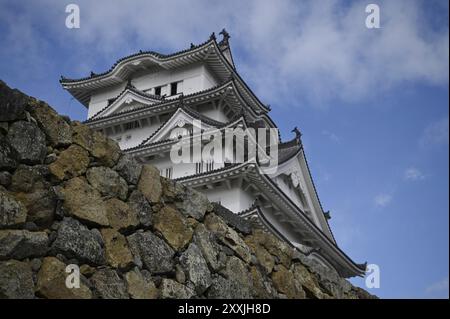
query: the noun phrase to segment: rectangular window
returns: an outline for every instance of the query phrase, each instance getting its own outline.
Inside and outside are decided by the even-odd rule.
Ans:
[[[154,95],[161,96],[161,86],[157,87],[155,87],[155,91]]]
[[[178,86],[178,82],[174,82],[170,84],[170,95],[175,95],[177,94]]]
[[[213,170],[214,168],[214,162],[208,162],[206,165],[206,171],[208,172]]]
[[[203,172],[203,162],[198,162],[200,163],[196,163],[196,174],[198,174]]]
[[[137,128],[141,127],[140,126],[140,124],[138,120],[135,121],[126,123],[124,126],[125,127],[125,131]]]
[[[171,166],[170,168],[166,168],[165,171],[165,177],[171,179],[172,177],[173,169]]]

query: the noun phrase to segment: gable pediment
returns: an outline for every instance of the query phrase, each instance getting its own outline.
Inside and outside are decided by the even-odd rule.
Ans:
[[[179,130],[175,131],[175,129],[186,129],[183,131],[190,132],[194,131],[194,127],[199,130],[207,130],[212,129],[215,127],[202,121],[199,123],[197,118],[188,113],[180,107],[157,131],[153,133],[151,137],[142,144],[144,145],[149,144],[170,139],[175,139],[179,137],[175,135],[184,130]]]
[[[113,101],[103,110],[96,114],[93,118],[98,117],[102,117],[109,116],[113,114],[119,113],[137,108],[144,106],[149,106],[159,102],[161,102],[161,100],[135,92],[135,91],[127,88]]]

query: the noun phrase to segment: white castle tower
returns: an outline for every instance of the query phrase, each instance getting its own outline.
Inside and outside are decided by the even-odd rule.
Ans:
[[[171,150],[182,141],[199,140],[196,134],[212,132],[219,133],[230,129],[277,128],[269,114],[270,108],[259,100],[237,72],[231,52],[228,33],[223,29],[221,42],[217,42],[214,32],[206,42],[183,51],[167,55],[151,51],[142,51],[119,60],[106,72],[79,79],[60,78],[62,86],[88,109],[88,118],[84,123],[117,141],[122,149],[142,163],[150,163],[159,168],[161,175],[203,192],[212,202],[216,202],[236,214],[248,219],[254,219],[264,227],[326,267],[334,269],[343,277],[362,276],[366,266],[354,262],[338,247],[328,224],[329,213],[323,211],[311,176],[298,129],[294,128],[295,137],[291,141],[283,142],[278,140],[277,169],[269,173],[265,171],[261,160],[247,157],[242,161],[236,162],[226,157],[219,161],[211,159],[174,164],[171,158]],[[174,137],[173,130],[183,128],[187,134]],[[234,152],[239,145],[229,145],[225,143],[223,147]]]

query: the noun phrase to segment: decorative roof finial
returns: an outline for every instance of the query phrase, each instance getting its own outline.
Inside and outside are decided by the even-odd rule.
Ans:
[[[126,87],[129,88],[135,88],[133,84],[132,83],[131,78],[129,78],[127,82],[127,83]]]
[[[179,98],[179,103],[180,107],[182,107],[183,109],[184,105],[184,94],[182,93],[181,92],[179,96],[178,100]]]
[[[96,75],[93,71],[92,72],[91,70],[90,75],[92,77]]]
[[[222,45],[228,45],[228,43],[230,36],[228,32],[227,32],[225,28],[223,28],[221,32],[219,34],[223,36],[223,38],[221,42],[219,43]]]
[[[327,220],[331,219],[331,215],[329,210],[325,212],[324,211],[324,215]]]
[[[293,127],[295,128],[290,132],[294,132],[296,134],[296,138],[300,140],[302,136],[302,134],[298,128],[297,127]]]
[[[196,46],[192,43],[191,42],[190,47],[191,49],[195,47]]]
[[[210,40],[216,40],[216,37],[215,32],[212,32],[211,36],[210,34]]]
[[[62,76],[61,74],[60,79],[62,81],[66,79],[63,75]]]

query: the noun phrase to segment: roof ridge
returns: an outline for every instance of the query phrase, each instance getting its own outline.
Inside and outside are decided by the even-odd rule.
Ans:
[[[98,73],[91,72],[90,76],[80,78],[76,79],[67,78],[61,75],[60,83],[69,83],[82,81],[97,78],[106,75],[114,70],[117,65],[123,61],[132,58],[142,55],[149,55],[153,56],[157,58],[169,58],[177,55],[186,53],[194,50],[205,45],[214,40],[210,38],[206,41],[200,44],[196,45],[191,44],[189,48],[185,49],[169,54],[164,54],[151,50],[144,51],[140,50],[136,53],[131,54],[127,56],[120,58],[106,71]]]
[[[107,109],[110,105],[105,106],[105,107],[96,113],[90,118],[82,122],[85,123],[90,123],[97,120],[104,119],[114,116],[121,115],[153,107],[160,106],[164,105],[164,103],[173,103],[182,99],[190,98],[195,96],[219,89],[221,86],[225,86],[227,84],[232,82],[228,80],[220,83],[210,88],[188,94],[189,95],[181,95],[174,99],[161,98],[159,102],[149,105],[145,105],[141,107],[129,110],[125,110],[121,112],[114,113],[103,117],[95,117],[99,114]],[[138,89],[135,89],[134,93],[141,94],[142,91]],[[126,91],[126,87],[116,98],[117,99]]]

